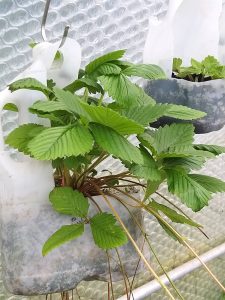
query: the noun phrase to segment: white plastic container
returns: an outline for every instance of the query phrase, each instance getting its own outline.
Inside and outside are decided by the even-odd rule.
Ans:
[[[2,126],[0,126],[0,188],[1,246],[3,277],[4,284],[11,293],[21,295],[32,295],[45,294],[64,291],[72,289],[82,280],[99,279],[108,280],[108,268],[106,254],[95,245],[88,224],[83,236],[52,251],[46,257],[42,256],[42,246],[50,236],[63,225],[69,225],[75,221],[72,217],[60,214],[54,211],[49,201],[49,193],[54,187],[53,170],[50,163],[36,160],[21,154],[18,161],[13,160],[10,155],[4,148]],[[80,64],[80,53],[79,46],[73,41],[67,39],[68,52],[65,48],[61,49],[64,59],[58,71],[55,67],[50,70],[56,52],[59,44],[48,44],[44,43],[34,48],[34,61],[30,68],[19,77],[34,77],[46,85],[47,73],[51,72],[51,76],[56,80],[58,86],[64,86],[76,78]],[[28,113],[27,109],[35,101],[46,98],[40,92],[28,90],[20,90],[11,94],[7,89],[0,94],[0,112],[7,102],[15,103],[19,109],[19,124],[34,122],[40,123],[39,119]],[[135,226],[129,213],[117,200],[110,198],[112,204],[119,213],[138,244],[142,247],[142,238],[139,229]],[[129,275],[133,275],[138,259],[132,245],[129,243],[119,250],[124,266]],[[116,253],[112,252],[111,266],[114,280],[121,279],[120,268],[114,261],[118,261]],[[107,205],[101,197],[94,197],[102,208],[107,211]],[[139,209],[131,209],[137,219],[142,223],[142,217]],[[90,214],[96,213],[96,207],[90,206]]]

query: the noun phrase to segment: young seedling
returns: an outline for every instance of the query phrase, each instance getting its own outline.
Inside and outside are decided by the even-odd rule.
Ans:
[[[172,77],[180,79],[183,79],[194,82],[201,82],[218,79],[222,79],[225,78],[225,66],[221,65],[220,63],[215,57],[211,56],[208,56],[200,62],[192,58],[191,61],[191,66],[186,67],[182,65],[182,59],[180,58],[174,58],[173,61],[173,70]]]

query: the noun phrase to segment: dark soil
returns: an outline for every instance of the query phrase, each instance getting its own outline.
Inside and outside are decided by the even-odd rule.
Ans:
[[[178,77],[175,73],[172,73],[172,78],[181,79],[182,79],[193,82],[203,82],[212,80],[212,77],[204,77],[204,76],[200,74],[201,75],[197,74],[192,74],[183,78]]]

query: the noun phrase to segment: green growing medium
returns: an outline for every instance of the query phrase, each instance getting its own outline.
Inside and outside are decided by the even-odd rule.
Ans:
[[[161,183],[167,182],[169,192],[179,197],[181,201],[194,211],[198,211],[208,204],[214,193],[225,191],[225,183],[218,179],[196,173],[204,164],[206,160],[225,152],[225,148],[212,145],[194,144],[194,127],[190,124],[175,124],[154,130],[148,125],[163,116],[168,116],[188,120],[205,117],[205,113],[182,106],[167,104],[156,104],[155,100],[148,96],[141,87],[131,81],[132,77],[140,77],[146,79],[163,79],[167,76],[157,65],[135,64],[122,60],[125,50],[119,50],[107,54],[96,59],[88,64],[84,70],[80,70],[78,79],[62,89],[57,88],[51,79],[46,86],[32,78],[21,79],[9,85],[11,92],[21,89],[39,90],[46,95],[46,101],[38,101],[29,108],[30,112],[38,116],[49,120],[49,127],[36,124],[21,125],[10,133],[6,140],[7,144],[25,154],[39,160],[52,161],[56,186],[49,197],[53,209],[60,213],[80,218],[79,224],[69,224],[60,228],[47,240],[43,247],[43,255],[62,244],[77,238],[84,233],[86,224],[90,225],[94,241],[98,247],[105,250],[114,248],[124,245],[128,240],[127,233],[118,222],[118,214],[105,212],[99,207],[99,212],[93,216],[89,216],[89,207],[90,201],[94,201],[93,196],[100,195],[107,200],[115,191],[120,191],[129,196],[128,189],[134,186],[143,188],[146,196],[140,201],[136,200],[139,207],[155,217],[166,231],[176,239],[182,241],[164,217],[169,218],[172,222],[181,223],[196,227],[201,231],[201,226],[179,210],[157,203],[152,196],[157,190]],[[124,172],[113,174],[109,172],[104,176],[96,169],[109,155],[119,160],[124,166]],[[137,146],[131,143],[129,137],[135,135],[138,142]],[[200,69],[203,64],[192,61],[193,68]],[[175,64],[180,68],[179,74],[185,71],[180,67],[181,63]],[[6,108],[16,110],[9,104]],[[117,200],[123,202],[123,196]],[[206,76],[213,76],[205,71]],[[112,101],[108,101],[109,95]]]

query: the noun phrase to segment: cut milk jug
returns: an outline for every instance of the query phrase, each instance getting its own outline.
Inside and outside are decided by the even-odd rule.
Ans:
[[[80,281],[95,279],[108,280],[108,266],[106,254],[94,244],[90,228],[86,229],[85,233],[81,237],[54,250],[44,257],[42,255],[42,248],[47,239],[63,225],[69,225],[74,223],[74,217],[60,214],[53,210],[49,200],[49,194],[55,186],[51,163],[34,159],[19,153],[17,160],[12,159],[9,153],[4,146],[3,132],[1,124],[0,129],[0,182],[1,246],[3,277],[4,285],[11,293],[19,295],[35,295],[66,291],[74,288]],[[33,50],[33,64],[16,79],[31,77],[46,85],[48,77],[54,80],[57,87],[64,87],[77,78],[81,60],[81,53],[80,46],[73,40],[68,38],[61,49],[61,61],[53,61],[60,43],[53,44],[45,42],[37,45]],[[19,124],[35,123],[51,126],[49,124],[29,113],[28,108],[37,100],[46,100],[44,95],[37,91],[21,89],[12,93],[7,89],[0,93],[0,109],[1,113],[6,103],[12,103],[17,105],[19,113]],[[127,243],[121,250],[121,258],[128,274],[133,276],[137,264],[138,258],[131,244]],[[117,201],[112,201],[115,209],[120,210],[120,215],[140,247],[143,242],[138,228],[134,226],[131,216]],[[112,277],[115,281],[121,279],[120,268],[117,262],[117,253],[112,251]],[[107,211],[105,201],[100,197],[96,197],[96,201]],[[134,207],[133,211],[141,225],[142,215]],[[90,214],[96,213],[96,207],[90,203]]]

